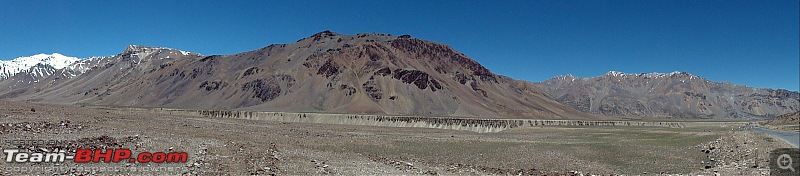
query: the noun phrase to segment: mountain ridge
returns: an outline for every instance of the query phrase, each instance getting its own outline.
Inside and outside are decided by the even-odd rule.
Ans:
[[[573,118],[602,118],[575,110],[548,99],[541,91],[530,83],[495,74],[468,57],[446,45],[417,39],[406,35],[397,36],[373,33],[367,34],[345,35],[324,31],[290,44],[275,44],[255,50],[235,54],[206,56],[181,53],[158,47],[144,47],[130,46],[118,55],[99,61],[83,74],[55,83],[36,83],[0,93],[3,97],[19,100],[27,100],[52,103],[74,103],[122,106],[135,106],[272,111],[386,114],[393,115],[453,116],[562,119]]]
[[[659,73],[641,73],[633,74],[611,71],[602,75],[586,78],[578,78],[571,75],[561,75],[535,84],[544,89],[553,99],[585,112],[615,116],[650,116],[672,118],[770,118],[797,110],[800,93],[783,89],[757,88],[734,84],[729,82],[716,82],[685,72]]]
[[[496,74],[469,57],[444,44],[422,40],[406,35],[395,36],[390,34],[368,33],[345,35],[327,31],[323,31],[289,44],[274,44],[254,50],[234,54],[205,56],[200,54],[164,47],[129,45],[118,55],[81,60],[61,69],[52,69],[37,78],[26,73],[14,75],[13,81],[0,80],[0,87],[10,88],[0,91],[0,98],[70,104],[74,103],[119,106],[163,107],[201,109],[226,109],[239,110],[440,116],[561,119],[609,119],[613,116],[643,116],[669,118],[769,118],[778,113],[797,109],[796,92],[753,88],[727,83],[713,82],[687,72],[633,74],[613,71],[595,77],[579,78],[569,74],[557,76],[541,82],[522,81]],[[647,92],[655,90],[658,95]]]
[[[39,67],[48,66],[52,67],[55,69],[60,69],[66,67],[70,64],[80,59],[73,57],[65,56],[59,53],[46,54],[42,53],[36,55],[20,57],[14,59],[8,60],[0,60],[0,80],[6,79],[20,72],[22,72],[38,65],[42,65]],[[44,73],[39,73],[40,76]]]

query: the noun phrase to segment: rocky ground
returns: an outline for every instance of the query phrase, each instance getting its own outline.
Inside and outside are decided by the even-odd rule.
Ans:
[[[769,137],[765,135],[745,128],[737,128],[732,131],[730,135],[726,135],[708,143],[697,145],[697,149],[707,154],[707,160],[703,161],[705,169],[693,174],[712,175],[769,175],[769,163],[770,151],[779,148],[791,148],[791,146],[781,140]]]
[[[604,175],[625,174],[640,175],[685,173],[698,174],[749,175],[765,173],[767,167],[763,160],[769,149],[785,145],[760,135],[730,126],[708,126],[677,128],[657,127],[627,127],[547,126],[515,128],[495,133],[478,133],[470,131],[418,128],[403,128],[280,122],[168,114],[138,109],[121,109],[37,104],[0,101],[0,138],[5,140],[24,139],[42,140],[53,139],[70,141],[52,145],[11,145],[3,141],[2,148],[19,148],[37,151],[73,151],[78,148],[129,148],[135,152],[183,151],[188,153],[189,159],[186,163],[55,163],[30,164],[0,162],[0,175],[36,175],[305,175],[565,175],[598,174]],[[19,170],[40,166],[59,166],[67,169],[53,171]],[[103,168],[116,168],[112,170],[84,169],[88,167]]]

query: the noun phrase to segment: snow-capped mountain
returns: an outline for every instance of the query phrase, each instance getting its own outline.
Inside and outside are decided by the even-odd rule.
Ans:
[[[35,101],[49,103],[77,103],[122,106],[166,107],[204,109],[239,109],[246,110],[381,114],[402,115],[506,117],[559,119],[570,118],[590,119],[596,116],[572,109],[549,99],[530,83],[516,80],[495,74],[468,57],[446,45],[405,36],[396,36],[378,33],[349,35],[324,31],[290,44],[275,44],[256,50],[234,54],[205,56],[168,48],[131,45],[118,55],[102,60],[80,75],[67,79],[58,79],[59,74],[28,84],[12,82],[17,80],[0,81],[0,98]]]
[[[658,73],[627,73],[612,71],[602,75],[582,78],[571,75],[558,76],[540,83],[526,82],[495,74],[465,55],[446,45],[410,37],[375,33],[347,35],[324,31],[290,44],[275,44],[259,49],[235,54],[206,56],[169,48],[131,45],[115,56],[80,59],[63,59],[60,54],[31,56],[2,62],[0,85],[0,99],[27,100],[48,103],[77,103],[120,106],[161,107],[200,109],[227,109],[269,111],[385,114],[399,115],[452,116],[565,119],[600,119],[623,116],[669,118],[737,119],[768,118],[800,110],[800,93],[786,90],[748,87],[725,82],[715,82],[686,72]]]
[[[656,73],[627,73],[612,71],[603,75],[586,78],[578,78],[572,75],[557,76],[551,79],[536,84],[556,100],[564,104],[586,112],[615,116],[638,116],[680,118],[767,118],[800,110],[800,93],[791,91],[778,89],[753,88],[725,82],[715,82],[686,72]]]
[[[690,73],[686,72],[675,71],[670,73],[660,73],[656,72],[650,73],[633,73],[635,74],[626,73],[615,71],[610,71],[603,76],[606,76],[621,77],[625,78],[630,77],[644,78],[648,78],[652,79],[655,78],[676,77],[683,77],[691,79],[697,79],[700,78]]]
[[[648,73],[627,73],[615,71],[610,71],[605,74],[598,76],[587,78],[580,78],[570,74],[556,76],[551,79],[562,80],[568,80],[570,81],[583,80],[606,77],[615,78],[621,78],[617,80],[625,78],[639,78],[650,79],[667,78],[685,76],[680,78],[695,79],[699,79],[700,77],[690,74],[692,73],[676,71],[669,73],[660,73],[656,72]]]
[[[0,61],[1,65],[0,70],[2,74],[0,78],[0,87],[10,90],[25,91],[26,89],[35,91],[39,91],[43,88],[52,86],[90,72],[96,69],[104,69],[115,66],[120,66],[115,72],[120,73],[131,71],[141,71],[134,68],[140,64],[146,65],[187,57],[201,57],[201,54],[194,53],[163,47],[156,47],[133,45],[129,45],[124,52],[113,56],[99,56],[79,59],[74,57],[70,57],[55,53],[50,55],[42,54],[26,57],[21,57],[13,60],[5,61]]]
[[[139,45],[129,45],[125,52],[122,54],[144,55],[160,54],[175,55],[179,53],[184,56],[188,56],[192,55],[197,56],[203,56],[200,54],[195,53],[174,49],[173,48],[161,47],[143,46]],[[165,58],[169,58],[168,56]],[[162,59],[164,58],[160,58],[158,59]]]
[[[81,59],[74,57],[65,56],[56,52],[51,54],[39,54],[31,56],[24,57],[20,57],[12,60],[4,61],[0,61],[0,80],[3,80],[13,76],[21,72],[29,72],[41,76],[47,74],[52,74],[53,69],[48,72],[39,68],[47,66],[51,67],[54,69],[61,69],[66,67]],[[38,68],[33,68],[37,66],[39,64]]]
[[[19,78],[14,80],[17,82],[38,82],[38,80],[58,73],[60,77],[69,78],[79,75],[87,71],[96,66],[103,60],[115,56],[99,56],[82,59],[75,57],[65,56],[56,52],[52,54],[39,54],[31,56],[21,57],[11,60],[4,61],[0,59],[0,81],[7,79],[12,79],[15,75],[20,74]],[[131,54],[135,56],[142,55],[153,56],[161,56],[157,58],[142,58],[145,59],[170,59],[176,56],[193,56],[198,57],[202,55],[185,51],[162,47],[154,47],[134,45],[129,45],[124,54]]]
[[[69,72],[72,74],[70,77],[76,76],[89,70],[90,69],[102,60],[113,57],[114,56],[95,56],[93,57],[92,57],[81,59],[75,62],[64,68],[64,72]]]

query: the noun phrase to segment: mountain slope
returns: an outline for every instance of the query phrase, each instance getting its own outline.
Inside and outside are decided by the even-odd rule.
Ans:
[[[13,76],[21,72],[29,73],[29,74],[41,77],[48,74],[46,72],[64,68],[75,62],[79,60],[78,58],[74,57],[65,56],[58,53],[49,54],[39,54],[31,56],[24,57],[20,57],[12,60],[4,61],[0,61],[0,80],[3,80]],[[32,67],[37,67],[33,70]]]
[[[774,119],[768,121],[764,124],[777,126],[786,125],[800,125],[800,111],[797,111],[797,112],[780,115],[778,116]]]
[[[560,76],[535,84],[541,87],[553,98],[564,104],[586,112],[615,116],[643,116],[677,118],[767,118],[800,110],[800,93],[791,91],[753,88],[726,83],[715,82],[684,72],[640,74],[629,74],[613,71],[604,75],[590,78],[577,78],[571,75]]]
[[[26,57],[21,57],[13,60],[5,61],[0,61],[0,66],[3,71],[0,75],[0,87],[5,88],[4,94],[12,94],[24,92],[27,89],[40,89],[48,85],[53,85],[57,82],[64,81],[79,75],[89,69],[90,65],[98,61],[108,57],[93,57],[84,59],[80,59],[73,57],[64,56],[57,53],[50,55],[42,54]]]
[[[575,119],[600,117],[575,110],[548,98],[543,91],[530,83],[494,74],[473,60],[445,45],[403,36],[376,34],[343,35],[325,31],[291,44],[278,44],[252,51],[224,56],[203,56],[166,48],[131,46],[119,55],[99,61],[84,73],[65,81],[58,81],[54,84],[34,83],[29,88],[0,92],[4,97],[55,103],[80,103],[125,106],[141,106],[209,109],[235,109],[261,111],[275,111],[353,113],[405,115],[462,116],[521,118]]]

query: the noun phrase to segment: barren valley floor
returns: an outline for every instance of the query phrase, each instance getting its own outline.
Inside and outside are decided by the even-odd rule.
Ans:
[[[788,147],[786,143],[743,128],[744,123],[689,122],[697,124],[678,127],[640,126],[524,126],[492,132],[480,133],[468,130],[290,122],[211,117],[207,116],[109,108],[99,108],[0,101],[0,138],[7,140],[22,139],[45,140],[77,140],[73,143],[40,147],[10,146],[5,140],[1,148],[21,148],[37,150],[61,147],[69,151],[79,148],[129,148],[135,152],[182,151],[188,152],[188,161],[184,163],[48,163],[16,163],[0,162],[0,172],[4,175],[35,174],[70,174],[221,175],[225,174],[238,175],[318,175],[322,174],[345,175],[424,175],[428,174],[449,175],[523,174],[536,175],[613,174],[703,174],[746,175],[768,173],[766,162],[770,149]],[[163,170],[157,172],[133,171],[129,168],[146,167],[172,167],[173,171]],[[60,166],[68,169],[55,171],[21,170],[38,166]],[[124,169],[87,171],[76,169],[80,167],[107,166]]]

